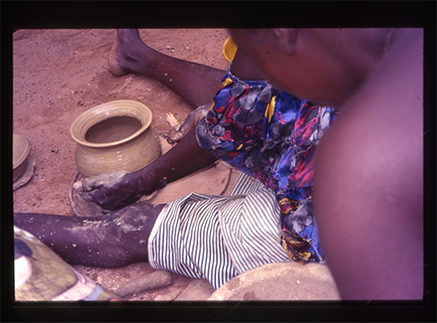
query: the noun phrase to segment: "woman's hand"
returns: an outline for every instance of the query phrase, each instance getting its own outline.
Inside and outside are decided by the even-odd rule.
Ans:
[[[149,195],[158,189],[163,187],[167,184],[172,182],[210,165],[216,161],[216,158],[210,155],[204,150],[200,148],[195,138],[195,129],[191,129],[188,133],[178,144],[165,154],[140,170],[129,173],[121,170],[103,174],[74,183],[73,188],[77,190],[84,200],[93,202],[108,210],[116,210],[135,202],[143,195]]]
[[[93,202],[99,205],[104,209],[111,210],[116,210],[135,202],[143,195],[153,193],[152,189],[147,189],[141,179],[141,171],[138,171],[129,173],[123,170],[119,170],[114,172],[106,173],[93,177],[86,178],[73,184],[73,188],[77,190],[84,200]]]

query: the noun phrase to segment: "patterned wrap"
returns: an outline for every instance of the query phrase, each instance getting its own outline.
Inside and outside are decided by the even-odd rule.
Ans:
[[[330,107],[315,106],[304,100],[298,99],[276,88],[264,81],[243,81],[230,74],[230,65],[219,90],[214,98],[209,114],[197,124],[196,134],[199,145],[211,154],[243,172],[252,176],[275,191],[281,214],[282,235],[279,240],[290,258],[302,264],[309,262],[323,262],[323,254],[319,240],[312,204],[312,193],[315,152],[315,147],[333,119],[335,111]]]
[[[64,261],[36,237],[30,233],[15,226],[14,227],[14,274],[15,296],[16,301],[120,301],[124,300],[111,292],[105,289],[86,276],[82,275]]]

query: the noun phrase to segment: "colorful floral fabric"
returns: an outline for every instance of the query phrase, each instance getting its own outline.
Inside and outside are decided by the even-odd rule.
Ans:
[[[215,156],[245,173],[249,174],[275,191],[281,212],[282,235],[280,241],[292,260],[302,263],[323,261],[323,253],[320,246],[312,204],[312,194],[315,148],[334,116],[334,110],[329,107],[316,106],[277,89],[263,81],[242,81],[232,75],[228,69],[218,93],[214,98],[208,115],[197,124],[197,138],[199,145]]]

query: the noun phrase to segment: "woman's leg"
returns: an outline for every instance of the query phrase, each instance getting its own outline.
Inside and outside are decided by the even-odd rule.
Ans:
[[[156,79],[180,96],[194,108],[210,103],[220,87],[225,71],[204,65],[175,58],[161,53],[147,46],[141,39],[137,29],[121,29],[117,31],[116,40],[109,56],[109,66],[112,73],[119,76],[131,73],[141,74]],[[237,50],[232,65],[231,72],[237,77],[244,80],[262,80],[263,78],[252,65],[243,52]]]
[[[164,205],[153,205],[146,203],[137,203],[108,214],[95,217],[77,217],[30,213],[26,214],[20,213],[14,213],[14,225],[33,234],[68,263],[99,267],[117,267],[136,262],[144,262],[148,260],[147,249],[149,235],[158,216]]]
[[[147,46],[141,39],[137,29],[122,29],[117,31],[116,40],[109,57],[109,66],[112,73],[116,75],[124,75],[130,73],[134,73],[141,74],[156,79],[176,93],[189,103],[194,108],[209,103],[215,95],[219,88],[221,79],[225,75],[225,71],[204,65],[175,58],[161,53]]]

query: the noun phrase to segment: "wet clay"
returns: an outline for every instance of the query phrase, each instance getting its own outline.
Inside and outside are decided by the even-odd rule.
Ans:
[[[117,171],[106,173],[93,177],[86,178],[82,181],[75,182],[73,185],[74,189],[80,192],[85,192],[92,191],[96,187],[104,186],[111,187],[119,183],[123,176],[129,173],[123,170],[117,170]]]
[[[191,129],[195,127],[200,120],[201,119],[206,116],[212,104],[207,104],[202,106],[189,113],[187,117],[184,121],[182,125],[177,124],[173,126],[168,132],[164,133],[160,133],[161,136],[167,140],[170,145],[179,141],[188,134]]]
[[[115,142],[121,140],[130,136],[140,129],[142,126],[140,122],[136,118],[127,116],[120,116],[118,117],[113,117],[102,121],[96,124],[89,129],[86,134],[86,140],[93,143],[106,143]]]

